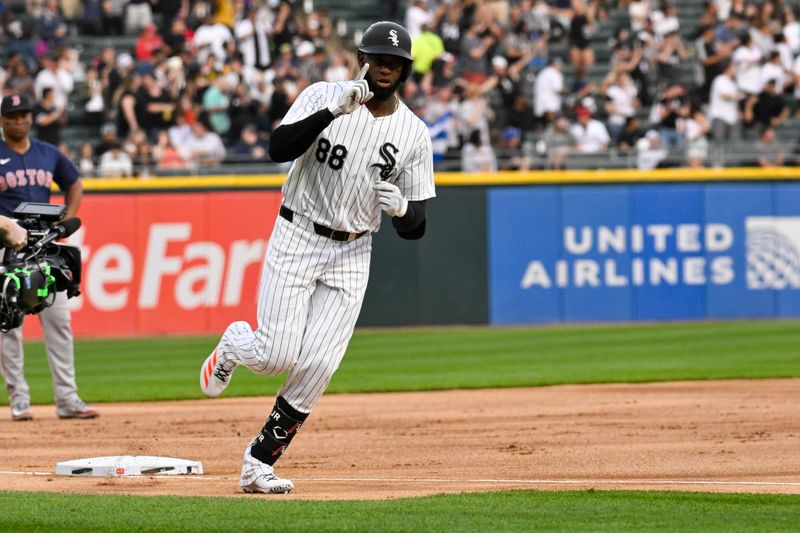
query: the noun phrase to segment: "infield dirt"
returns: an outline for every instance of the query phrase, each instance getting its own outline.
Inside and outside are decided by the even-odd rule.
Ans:
[[[245,495],[237,487],[243,449],[261,426],[273,399],[269,397],[166,402],[98,404],[103,416],[94,420],[58,420],[53,406],[34,406],[33,422],[11,422],[7,411],[0,422],[0,490],[159,495],[232,496],[295,499],[382,499],[446,493],[524,488],[542,490],[584,489],[667,490],[800,494],[800,379],[597,385],[573,385],[536,388],[378,394],[346,394],[325,396],[275,470],[296,483],[294,493],[278,496]],[[205,475],[93,478],[53,476],[58,461],[110,455],[155,455],[203,461]]]

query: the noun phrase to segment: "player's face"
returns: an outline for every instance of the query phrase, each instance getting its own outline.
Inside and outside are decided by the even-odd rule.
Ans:
[[[4,136],[9,140],[16,142],[23,140],[28,135],[32,125],[32,113],[28,111],[19,111],[0,117],[0,123],[2,125]]]
[[[364,54],[363,60],[370,65],[366,77],[370,90],[374,93],[374,97],[379,100],[386,100],[396,91],[401,82],[401,78],[405,64],[405,60],[397,56],[385,54]]]

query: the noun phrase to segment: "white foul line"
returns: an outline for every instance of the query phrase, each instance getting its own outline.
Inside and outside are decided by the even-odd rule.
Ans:
[[[554,485],[725,485],[748,486],[775,486],[800,487],[800,482],[760,481],[693,480],[667,479],[627,479],[623,480],[615,479],[467,479],[435,478],[349,477],[292,477],[297,481],[388,483],[442,483],[495,484]],[[211,481],[216,480],[230,480],[234,477],[225,477],[204,475],[168,475],[136,476],[112,476],[116,477],[144,477],[164,479],[194,479]],[[0,471],[0,475],[56,476],[54,472]],[[84,477],[91,478],[91,476],[63,476],[67,477]]]

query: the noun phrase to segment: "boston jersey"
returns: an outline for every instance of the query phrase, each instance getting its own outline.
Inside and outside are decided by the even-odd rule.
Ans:
[[[378,231],[382,213],[372,183],[383,179],[397,185],[407,200],[423,200],[435,196],[431,142],[427,126],[400,101],[397,111],[387,116],[375,118],[364,104],[351,113],[339,116],[320,134],[306,152],[293,162],[283,188],[284,204],[293,211],[325,226],[349,232]],[[326,107],[331,102],[338,102],[349,86],[349,82],[319,82],[308,87],[300,94],[282,121],[283,125],[294,123]]]
[[[0,140],[0,214],[11,217],[15,208],[22,202],[50,203],[52,182],[56,183],[62,191],[67,191],[78,179],[79,173],[74,164],[53,145],[31,138],[29,151],[20,154],[11,149],[4,141]]]

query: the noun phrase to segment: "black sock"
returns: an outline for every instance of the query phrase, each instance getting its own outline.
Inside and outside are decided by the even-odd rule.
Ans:
[[[268,417],[260,433],[253,442],[251,446],[251,455],[258,460],[269,465],[273,465],[286,449],[296,433],[309,414],[298,412],[283,397],[278,396],[272,411]]]

